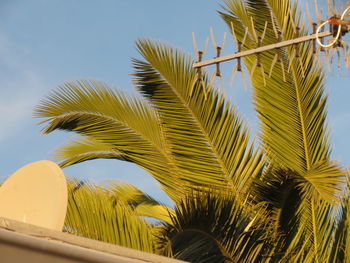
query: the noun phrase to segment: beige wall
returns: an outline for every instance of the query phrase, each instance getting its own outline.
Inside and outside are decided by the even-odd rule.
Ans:
[[[0,263],[82,263],[88,262],[91,263],[178,263],[184,262],[135,250],[80,237],[61,232],[27,224],[12,220],[0,217]]]

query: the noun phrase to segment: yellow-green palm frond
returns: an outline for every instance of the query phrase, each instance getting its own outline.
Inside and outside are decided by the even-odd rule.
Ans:
[[[98,117],[109,119],[124,126],[124,130],[128,128],[138,134],[151,143],[156,147],[160,148],[164,147],[161,132],[157,115],[149,105],[137,97],[129,97],[119,90],[110,88],[107,83],[93,80],[82,80],[67,82],[60,86],[49,94],[46,98],[41,100],[40,104],[35,108],[35,116],[45,119],[40,123],[46,123],[47,125],[43,131],[47,133],[55,129],[63,129],[66,127],[55,127],[54,120],[58,122],[60,118],[69,117],[69,114],[79,113],[94,114]],[[133,119],[129,117],[133,114]]]
[[[299,189],[298,180],[300,177],[291,170],[285,169],[275,169],[271,167],[265,173],[264,180],[256,180],[252,187],[252,194],[254,202],[259,203],[265,203],[268,212],[276,233],[281,233],[287,237],[290,237],[290,234],[296,226],[296,213],[302,199],[301,193]]]
[[[341,167],[330,160],[330,152],[329,137],[326,119],[326,108],[327,98],[324,94],[323,71],[314,60],[310,43],[296,45],[282,49],[280,55],[281,63],[276,63],[269,78],[269,71],[278,51],[274,50],[260,54],[262,68],[256,65],[256,55],[244,58],[245,65],[249,72],[253,87],[254,101],[261,124],[261,142],[268,159],[269,164],[276,168],[291,170],[295,176],[298,188],[301,194],[301,201],[296,216],[299,220],[298,229],[287,252],[295,254],[292,262],[323,262],[326,243],[321,241],[330,239],[332,230],[334,226],[332,216],[329,221],[325,219],[336,203],[344,186],[344,171]],[[296,37],[296,27],[300,28],[299,34],[304,35],[308,32],[301,23],[301,14],[298,10],[296,1],[264,0],[227,0],[221,16],[229,26],[233,25],[234,32],[238,40],[242,40],[247,27],[249,32],[243,50],[255,48],[257,43],[253,28],[258,36],[262,33],[266,22],[268,23],[266,35],[262,45],[276,43],[277,39],[274,28],[282,33],[282,40],[288,40]]]
[[[75,82],[68,82],[42,100],[35,110],[35,115],[45,119],[41,122],[47,124],[43,133],[48,133],[54,130],[61,130],[72,131],[82,135],[88,141],[78,142],[72,142],[58,151],[58,157],[62,157],[63,165],[73,164],[90,154],[89,158],[109,158],[112,153],[124,160],[135,163],[151,173],[154,178],[160,182],[166,192],[175,199],[178,194],[178,181],[176,175],[173,171],[172,161],[165,146],[160,122],[156,113],[146,102],[138,98],[129,98],[121,92],[109,88],[107,84],[96,81],[79,81]],[[96,153],[101,147],[109,152]],[[91,153],[93,147],[97,147],[95,153]]]
[[[113,183],[108,185],[107,189],[111,194],[113,198],[115,198],[116,202],[121,202],[129,205],[134,211],[139,216],[152,218],[168,224],[172,224],[170,217],[171,214],[173,214],[173,209],[161,203],[131,184],[124,183],[120,183],[116,184]]]
[[[54,156],[56,159],[63,160],[60,164],[61,167],[65,167],[71,165],[90,160],[102,158],[105,159],[110,159],[127,160],[122,154],[118,153],[116,149],[110,147],[110,145],[84,138],[80,140],[71,141],[66,145],[59,148],[56,152]],[[113,184],[112,182],[107,188],[115,198],[125,203],[129,203],[137,213],[141,216],[149,217],[166,222],[170,224],[169,213],[172,213],[172,209],[169,208],[155,200],[134,186],[129,184],[123,183]]]
[[[347,186],[345,190],[344,190],[342,206],[335,215],[338,220],[337,221],[336,230],[334,231],[334,235],[332,244],[331,249],[333,250],[329,254],[329,262],[333,263],[342,262],[350,262],[350,191],[349,193],[350,187],[350,178],[348,173],[347,182]]]
[[[254,210],[250,210],[239,204],[233,195],[210,191],[208,192],[193,192],[186,197],[182,201],[175,209],[174,215],[171,216],[174,225],[165,225],[163,229],[161,244],[164,253],[171,253],[176,258],[191,262],[267,262],[266,254],[267,256],[272,248],[269,243],[273,238],[269,236],[269,227],[267,226],[264,208]]]
[[[270,222],[273,232],[273,236],[280,237],[275,244],[275,249],[271,256],[272,262],[328,262],[331,257],[331,252],[337,242],[336,234],[337,222],[339,217],[336,212],[339,208],[330,204],[317,198],[320,193],[314,193],[310,186],[306,183],[304,178],[291,170],[274,169],[271,167],[265,174],[264,180],[257,180],[253,186],[252,194],[255,198],[254,202],[266,204]],[[337,197],[342,200],[342,195]],[[332,195],[331,199],[335,198]]]
[[[65,230],[71,233],[89,238],[140,250],[148,252],[155,253],[155,238],[153,235],[153,226],[145,220],[140,217],[126,204],[122,202],[116,202],[109,191],[94,185],[88,185],[77,182],[72,182],[68,183],[69,189],[68,207],[65,224]]]
[[[309,198],[313,197],[313,198],[325,200],[331,204],[337,205],[340,200],[340,196],[343,190],[345,185],[339,183],[339,178],[343,177],[345,172],[343,168],[337,163],[324,160],[314,164],[307,172],[305,176],[300,181],[300,188],[306,198],[309,196]],[[336,191],[337,195],[333,195]]]
[[[326,97],[324,93],[323,76],[322,69],[313,62],[312,51],[309,44],[302,44],[298,46],[300,55],[297,59],[293,54],[295,47],[290,47],[283,50],[281,57],[284,66],[283,70],[280,63],[276,63],[270,79],[268,73],[277,50],[261,53],[261,62],[265,70],[266,87],[264,83],[261,70],[255,68],[253,74],[251,71],[256,60],[255,55],[245,58],[246,67],[252,73],[251,78],[254,89],[254,99],[261,123],[261,139],[267,155],[273,164],[290,168],[302,175],[315,164],[321,161],[328,160],[330,152],[326,118]],[[263,45],[278,42],[273,29],[272,20],[277,30],[282,32],[282,40],[288,40],[295,37],[294,24],[300,28],[300,35],[307,32],[300,23],[300,14],[297,10],[296,4],[289,1],[270,0],[244,1],[226,1],[225,11],[220,14],[229,25],[233,24],[237,39],[242,40],[246,27],[250,32],[243,49],[251,49],[257,47],[252,32],[252,20],[258,35],[262,33],[265,23],[268,21],[268,25]]]
[[[102,142],[94,140],[88,137],[81,136],[79,139],[71,141],[65,145],[60,147],[53,155],[54,158],[60,161],[60,166],[63,168],[75,164],[95,159],[111,159],[126,160],[120,152],[110,144],[106,144]]]
[[[229,102],[225,101],[224,96],[207,82],[205,75],[203,82],[196,82],[196,70],[192,68],[193,60],[185,55],[179,50],[165,44],[144,39],[137,42],[139,51],[146,61],[134,60],[135,74],[135,82],[142,95],[147,98],[159,114],[166,139],[182,179],[194,186],[229,187],[233,191],[242,195],[249,184],[251,179],[260,174],[264,164],[261,153],[255,150],[249,140],[249,132],[242,120]]]

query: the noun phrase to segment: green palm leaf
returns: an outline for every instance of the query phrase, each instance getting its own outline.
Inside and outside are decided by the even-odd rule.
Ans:
[[[143,39],[137,42],[137,48],[145,60],[133,60],[135,85],[146,100],[129,98],[100,82],[90,81],[69,82],[43,100],[36,110],[37,116],[44,118],[45,134],[57,129],[77,132],[82,138],[71,142],[55,153],[63,166],[98,158],[112,158],[132,162],[146,169],[178,205],[172,210],[130,185],[113,185],[106,189],[95,186],[71,185],[66,230],[77,234],[126,246],[197,262],[335,262],[347,259],[349,254],[348,207],[348,195],[343,194],[345,171],[335,162],[331,161],[329,139],[326,117],[327,98],[324,94],[323,72],[313,59],[309,43],[281,49],[281,63],[275,64],[270,78],[268,73],[276,54],[275,50],[260,54],[262,66],[257,65],[256,56],[245,57],[244,61],[253,85],[253,99],[261,124],[260,147],[256,150],[249,138],[249,131],[235,109],[209,81],[207,74],[203,72],[203,81],[196,81],[198,71],[192,68],[193,60],[177,49],[161,43]],[[273,27],[282,32],[283,41],[295,38],[295,26],[300,27],[300,35],[306,34],[307,30],[300,22],[300,14],[293,0],[226,0],[221,15],[239,40],[243,39],[247,27],[249,34],[243,50],[257,47],[256,33],[260,36],[267,20],[268,26],[262,45],[277,43]],[[149,217],[158,220],[153,225],[144,218]],[[344,202],[340,210],[337,206],[343,198]]]
[[[326,119],[326,99],[324,95],[323,76],[321,69],[315,64],[310,56],[311,52],[308,44],[300,45],[300,59],[304,67],[304,75],[301,71],[300,61],[296,59],[292,60],[290,72],[287,71],[293,47],[285,50],[283,58],[285,69],[286,83],[283,79],[282,69],[278,63],[273,71],[271,79],[265,71],[266,85],[264,85],[262,76],[258,70],[253,73],[252,82],[254,89],[254,99],[262,127],[261,135],[266,152],[271,162],[288,167],[301,174],[305,173],[314,164],[329,158],[329,142],[325,119]],[[268,22],[268,28],[263,44],[277,43],[277,39],[272,28],[272,20],[275,21],[275,27],[282,32],[283,40],[287,40],[295,37],[291,20],[293,19],[295,24],[301,28],[301,33],[307,32],[298,24],[300,14],[296,11],[296,6],[288,1],[278,1],[274,0],[268,1],[263,0],[253,1],[226,1],[226,13],[221,13],[225,21],[229,24],[233,23],[238,40],[242,40],[245,28],[248,27],[252,33],[251,16],[253,19],[256,31],[261,34],[266,21]],[[269,70],[276,51],[261,53],[262,63],[265,69]],[[250,35],[244,47],[250,49],[256,46],[254,38]],[[249,57],[245,59],[248,70],[252,69],[256,57]],[[291,9],[292,16],[288,15]]]
[[[166,149],[159,121],[157,115],[152,108],[140,99],[126,97],[123,93],[114,91],[104,83],[93,81],[68,82],[42,101],[35,111],[36,116],[43,118],[46,125],[43,133],[48,133],[57,129],[77,132],[87,139],[83,143],[73,142],[59,151],[57,155],[63,158],[63,166],[80,161],[87,155],[91,158],[110,158],[111,151],[121,159],[135,163],[150,172],[152,176],[162,184],[164,190],[174,199],[178,196],[177,177],[173,170],[172,160]],[[105,151],[99,152],[104,146],[108,152],[107,157]],[[95,151],[90,147],[96,147]]]
[[[195,82],[196,72],[192,67],[193,61],[178,50],[167,45],[147,40],[139,40],[137,44],[139,50],[146,62],[134,60],[135,74],[135,81],[139,90],[152,104],[158,111],[164,129],[165,135],[182,179],[187,181],[194,185],[228,187],[235,192],[242,194],[252,179],[260,173],[264,164],[261,154],[253,149],[252,145],[249,141],[249,132],[235,110],[218,91],[205,82],[205,87]]]
[[[342,205],[337,214],[336,214],[338,219],[336,227],[334,231],[334,237],[331,248],[333,250],[329,254],[329,262],[335,263],[338,262],[348,262],[350,259],[350,197],[349,195],[350,179],[348,176],[347,181],[347,187],[344,192],[343,200]]]
[[[269,247],[267,240],[268,233],[265,221],[264,209],[254,211],[247,209],[243,209],[243,206],[239,205],[231,194],[226,195],[221,193],[210,192],[205,193],[193,192],[178,205],[175,210],[175,214],[171,217],[173,222],[173,226],[165,225],[161,244],[165,253],[171,248],[171,251],[176,258],[192,262],[262,262],[265,260],[264,255],[267,254]]]
[[[134,186],[130,184],[124,183],[119,183],[117,184],[110,184],[107,188],[108,190],[116,201],[117,202],[121,202],[129,205],[139,216],[152,218],[168,224],[173,224],[170,217],[173,213],[172,209],[159,202],[143,192]]]
[[[65,145],[60,147],[53,155],[56,160],[61,160],[60,166],[63,168],[71,165],[83,162],[90,160],[102,158],[105,159],[111,159],[126,160],[120,152],[118,152],[116,148],[111,147],[111,145],[107,144],[97,141],[91,139],[87,137],[82,137],[77,140],[73,140]]]
[[[92,185],[80,184],[78,182],[69,184],[69,193],[68,206],[65,225],[65,230],[71,233],[90,238],[148,252],[155,253],[155,239],[153,235],[153,226],[151,225],[134,213],[132,209],[126,204],[122,202],[115,202],[110,193],[105,189]]]
[[[300,55],[299,58],[295,58],[296,47],[285,48],[281,55],[282,63],[277,63],[272,72],[271,78],[267,75],[277,51],[263,52],[260,56],[264,71],[256,66],[256,57],[252,56],[244,59],[246,67],[251,74],[251,78],[254,89],[254,101],[261,124],[261,140],[270,165],[276,168],[293,170],[294,176],[293,183],[297,179],[297,184],[302,194],[302,200],[294,213],[296,217],[300,216],[299,227],[287,253],[295,253],[294,248],[300,251],[293,262],[317,262],[322,261],[322,255],[318,256],[318,252],[324,250],[321,240],[328,240],[333,225],[325,223],[324,219],[331,209],[330,205],[340,196],[340,191],[344,187],[343,180],[345,173],[338,165],[330,161],[330,150],[328,133],[326,121],[326,105],[327,99],[324,95],[323,75],[322,70],[313,60],[310,44],[300,44],[297,48]],[[237,39],[242,40],[246,27],[250,33],[243,49],[250,49],[255,48],[257,44],[253,32],[252,18],[254,25],[254,29],[261,35],[266,21],[269,23],[263,45],[277,42],[277,38],[274,33],[273,24],[282,34],[283,40],[288,40],[296,36],[294,25],[300,28],[300,35],[306,34],[306,30],[300,23],[300,14],[295,3],[291,1],[267,0],[253,0],[235,1],[225,1],[226,5],[221,15],[228,25],[233,25]]]

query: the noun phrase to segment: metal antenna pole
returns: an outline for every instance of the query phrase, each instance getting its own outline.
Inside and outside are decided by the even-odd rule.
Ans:
[[[194,68],[198,68],[207,66],[235,59],[268,51],[293,45],[309,41],[315,40],[317,37],[317,35],[315,34],[305,36],[301,37],[272,44],[244,51],[234,53],[229,55],[223,56],[208,60],[195,63],[193,65]],[[322,38],[330,36],[332,36],[333,32],[328,31],[324,32],[318,33],[318,38]]]
[[[337,52],[339,59],[340,55],[339,47],[343,49],[345,60],[344,65],[348,65],[349,52],[350,48],[341,37],[350,32],[350,20],[345,19],[350,15],[350,0],[346,0],[347,6],[341,14],[337,14],[337,9],[334,0],[327,0],[328,14],[328,19],[322,21],[321,16],[322,10],[319,14],[317,0],[315,0],[317,23],[313,22],[311,14],[307,10],[312,28],[312,33],[304,36],[300,36],[300,29],[295,22],[291,11],[285,16],[285,21],[290,20],[294,30],[294,38],[282,41],[281,33],[285,31],[287,23],[283,23],[281,32],[277,31],[273,15],[271,15],[272,25],[276,38],[276,42],[268,45],[263,45],[263,42],[267,28],[268,22],[265,22],[265,26],[261,36],[255,29],[254,19],[251,16],[252,33],[253,39],[257,44],[254,48],[243,50],[248,31],[247,26],[242,41],[238,41],[235,35],[233,24],[231,24],[231,31],[238,48],[237,52],[227,55],[221,56],[221,52],[223,48],[223,43],[221,46],[217,45],[214,37],[212,28],[210,29],[213,45],[216,51],[216,58],[206,60],[202,60],[202,56],[193,65],[199,72],[203,66],[216,65],[216,69],[211,80],[217,75],[222,81],[222,75],[220,71],[220,63],[237,59],[237,64],[234,68],[232,74],[232,80],[237,70],[243,73],[241,65],[241,58],[248,56],[255,56],[256,58],[251,70],[250,74],[254,74],[255,70],[261,71],[261,76],[265,79],[265,74],[264,65],[262,65],[261,54],[268,51],[274,51],[274,57],[267,75],[270,76],[274,67],[277,62],[281,64],[283,75],[284,73],[284,64],[281,60],[281,49],[290,46],[292,50],[288,70],[289,71],[292,61],[295,59],[299,60],[300,67],[304,77],[303,62],[300,57],[299,48],[301,43],[311,42],[310,51],[317,57],[319,51],[324,51],[327,59],[326,63],[328,64],[328,56],[332,50]],[[329,27],[329,31],[324,31],[327,24]],[[320,47],[315,47],[317,42]],[[328,37],[332,38],[324,40]],[[338,65],[340,68],[340,61]]]

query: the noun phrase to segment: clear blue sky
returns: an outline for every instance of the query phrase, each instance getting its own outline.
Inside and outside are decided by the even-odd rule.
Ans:
[[[209,34],[209,26],[212,25],[217,36],[221,39],[226,27],[215,11],[219,8],[220,1],[204,0],[184,0],[172,1],[150,0],[109,1],[77,0],[0,0],[0,161],[0,178],[4,178],[27,163],[43,159],[49,159],[52,151],[72,137],[69,133],[58,132],[48,135],[40,135],[41,127],[37,125],[39,120],[32,118],[33,108],[44,95],[65,81],[84,78],[104,80],[111,85],[130,93],[134,93],[129,73],[132,73],[131,58],[136,57],[140,58],[135,49],[134,42],[138,37],[147,37],[167,41],[189,53],[193,52],[191,32],[196,32],[198,43],[202,43]],[[334,158],[348,166],[350,160],[349,149],[350,143],[349,132],[350,126],[349,79],[350,73],[346,69],[347,78],[337,78],[330,76],[327,80],[327,93],[329,93],[329,121],[332,137]],[[164,199],[164,195],[158,190],[153,179],[141,169],[133,165],[118,161],[89,161],[64,170],[67,175],[99,182],[110,180],[123,180],[132,183],[156,197]],[[230,99],[237,104],[242,113],[251,124],[254,132],[258,126],[250,99],[250,92],[244,91],[239,81],[232,88],[226,87]],[[226,54],[235,50],[230,36],[226,45]],[[208,57],[213,57],[213,48],[209,46]],[[227,74],[226,83],[231,78]]]

